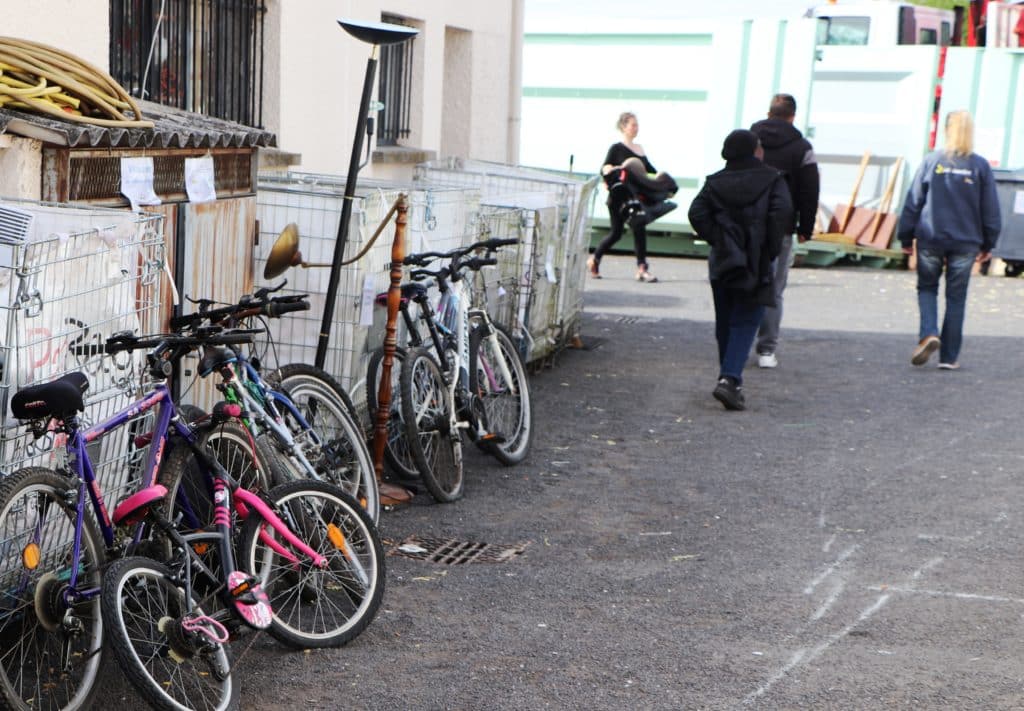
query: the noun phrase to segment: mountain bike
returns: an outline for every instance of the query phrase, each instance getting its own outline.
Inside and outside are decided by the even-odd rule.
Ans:
[[[409,273],[414,280],[434,279],[440,293],[436,308],[431,307],[426,289],[411,292],[411,300],[419,306],[419,320],[427,329],[426,345],[407,349],[400,373],[400,400],[409,451],[426,488],[437,501],[448,502],[458,499],[463,491],[462,432],[505,465],[516,464],[526,458],[532,439],[532,411],[525,368],[511,337],[491,321],[486,306],[486,290],[480,290],[484,303],[474,306],[468,276],[498,262],[492,255],[500,247],[518,243],[515,239],[491,239],[446,252],[428,252],[406,256],[404,265],[418,267]],[[441,258],[449,263],[434,271],[423,268]],[[486,256],[468,256],[478,251],[486,252]]]
[[[251,332],[221,333],[178,339],[170,343],[154,341],[146,365],[154,386],[142,397],[104,421],[84,428],[77,413],[82,412],[89,379],[81,372],[19,390],[11,399],[11,413],[28,424],[35,437],[53,436],[62,448],[64,462],[55,470],[37,467],[23,468],[0,481],[0,700],[11,708],[86,708],[94,694],[96,678],[102,666],[104,625],[100,613],[100,577],[105,560],[133,551],[160,547],[141,524],[120,526],[123,503],[110,515],[90,457],[89,446],[153,410],[156,414],[153,432],[136,437],[136,446],[149,446],[143,469],[137,474],[138,493],[152,489],[171,434],[190,448],[199,450],[201,440],[178,416],[166,382],[175,361],[202,344],[236,344],[252,340]],[[114,354],[129,350],[129,334],[117,334],[107,341],[106,350]],[[250,465],[244,472],[258,478],[266,473]],[[252,481],[257,487],[268,482]]]
[[[379,517],[380,499],[373,463],[351,400],[338,383],[324,371],[307,364],[284,365],[264,376],[258,357],[249,358],[240,348],[211,348],[204,352],[198,371],[201,378],[216,373],[222,378],[217,386],[228,403],[242,405],[244,412],[242,421],[255,439],[259,455],[266,460],[278,483],[303,478],[329,481],[340,485],[361,502],[375,522]],[[208,324],[238,325],[252,318],[275,318],[287,313],[309,309],[308,295],[269,296],[284,286],[285,282],[274,288],[264,287],[232,304],[216,308],[210,300],[193,300],[200,307],[196,313],[172,318],[171,328],[184,334]],[[239,438],[237,423],[226,423],[224,436]]]

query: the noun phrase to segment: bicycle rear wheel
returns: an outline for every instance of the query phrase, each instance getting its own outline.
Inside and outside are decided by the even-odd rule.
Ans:
[[[68,492],[78,493],[78,481],[44,468],[34,467],[18,470],[0,483],[0,690],[3,706],[10,708],[57,709],[87,709],[95,692],[98,673],[102,666],[103,627],[99,595],[71,604],[65,598],[71,571],[78,566],[77,590],[94,590],[99,586],[104,555],[103,542],[95,525],[88,517],[82,521],[80,553],[76,561],[73,553],[77,514],[69,501]]]
[[[282,476],[272,469],[273,455],[266,450],[267,445],[259,440],[253,442],[248,431],[237,422],[230,421],[211,426],[199,433],[199,443],[211,457],[219,463],[246,489],[265,492],[272,488],[272,483]],[[178,442],[161,466],[159,480],[168,490],[167,502],[172,502],[173,509],[168,517],[170,521],[180,520],[182,530],[187,531],[203,528],[213,523],[213,505],[211,483],[201,470],[193,452],[185,442]]]
[[[191,624],[203,624],[203,613],[194,595],[184,589],[168,567],[143,557],[130,557],[115,562],[104,575],[101,595],[103,615],[111,648],[125,674],[145,700],[155,708],[181,710],[216,711],[238,707],[239,688],[232,676],[227,644],[218,642],[208,636],[190,629]]]
[[[293,435],[319,476],[342,487],[360,502],[374,521],[378,521],[380,510],[379,492],[372,459],[351,399],[337,381],[324,371],[311,365],[296,362],[275,370],[280,391],[287,395],[310,428],[306,430],[286,407],[279,406]],[[319,436],[319,443],[313,433]]]
[[[384,553],[376,528],[365,510],[340,487],[326,482],[309,480],[292,482],[275,488],[267,495],[276,513],[294,534],[327,560],[326,568],[317,568],[300,553],[298,564],[281,555],[280,548],[291,549],[279,533],[254,512],[245,522],[238,563],[247,572],[259,578],[273,608],[273,620],[268,631],[281,642],[297,648],[336,647],[344,645],[359,635],[373,619],[381,603],[385,581]]]
[[[444,503],[455,501],[463,495],[463,470],[461,437],[458,430],[452,428],[451,419],[452,406],[447,383],[441,369],[429,351],[422,347],[408,351],[401,373],[401,402],[409,449],[426,488],[437,501]]]
[[[401,409],[401,387],[400,382],[402,365],[406,356],[405,348],[397,348],[395,354],[391,373],[392,387],[388,421],[388,435],[384,451],[385,462],[390,470],[401,479],[418,479],[419,473],[410,451]],[[371,433],[375,423],[377,407],[377,400],[380,384],[380,376],[384,354],[383,348],[377,348],[370,357],[367,370],[366,387]]]
[[[505,331],[492,323],[497,339],[497,350],[484,333],[482,328],[473,329],[470,338],[470,389],[483,406],[490,432],[500,434],[505,440],[499,443],[480,442],[481,447],[506,466],[517,464],[526,458],[532,442],[532,408],[526,372],[518,351]],[[505,361],[511,382],[504,377],[499,360]]]

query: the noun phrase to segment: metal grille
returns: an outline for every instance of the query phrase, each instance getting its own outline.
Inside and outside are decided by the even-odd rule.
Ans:
[[[373,297],[389,287],[389,268],[394,232],[393,221],[382,233],[372,249],[359,263],[343,267],[341,273],[325,369],[349,392],[357,406],[365,406],[365,378],[368,355],[383,342],[385,310],[372,304]],[[401,191],[409,193],[406,252],[430,250],[443,251],[474,241],[478,234],[479,194],[474,190],[445,188],[411,189],[361,179],[352,215],[346,259],[362,249]],[[298,225],[303,260],[310,263],[331,262],[344,193],[345,177],[291,172],[284,175],[260,175],[257,202],[260,238],[255,250],[257,284],[265,283],[261,277],[267,256],[279,232],[291,221]],[[260,354],[265,364],[313,363],[326,295],[329,269],[293,269],[281,278],[288,278],[287,291],[310,294],[311,310],[270,321],[269,327],[276,344],[276,352],[265,351]]]
[[[160,280],[163,274],[164,247],[161,215],[136,215],[120,211],[19,203],[16,207],[34,214],[33,228],[25,244],[14,247],[9,263],[0,263],[0,433],[0,469],[7,473],[25,465],[55,466],[54,435],[33,440],[9,413],[9,397],[21,387],[49,380],[72,371],[84,371],[91,380],[82,421],[85,426],[99,422],[126,406],[139,392],[140,356],[112,358],[99,354],[83,354],[82,346],[97,346],[116,331],[156,332],[160,327]],[[104,437],[90,445],[90,455],[108,501],[116,502],[138,468],[134,465],[143,452],[132,445],[128,427],[123,436]]]
[[[106,150],[102,156],[90,151],[86,152],[70,152],[69,159],[68,201],[83,201],[128,202],[121,194],[121,171],[120,162],[122,157],[144,155],[144,152],[124,152],[111,155]],[[254,154],[248,149],[237,151],[213,151],[214,164],[215,188],[221,196],[249,193],[253,192],[252,177],[252,159]],[[185,196],[185,159],[207,155],[206,151],[190,152],[178,150],[171,154],[151,154],[154,162],[154,191],[164,199]]]
[[[408,538],[401,544],[391,549],[388,554],[448,565],[459,565],[471,563],[502,563],[511,561],[522,555],[531,542],[527,541],[509,545],[500,545],[435,538],[414,535]]]
[[[264,18],[267,11],[260,0],[112,0],[110,7],[110,73],[131,95],[171,106],[252,126],[261,126],[264,61]]]
[[[413,48],[415,39],[410,39],[404,42],[382,46],[380,50],[379,82],[378,97],[385,107],[379,112],[378,145],[396,145],[398,140],[407,138],[410,133],[410,124],[413,66]],[[404,26],[410,24],[399,16],[382,15],[382,22]]]

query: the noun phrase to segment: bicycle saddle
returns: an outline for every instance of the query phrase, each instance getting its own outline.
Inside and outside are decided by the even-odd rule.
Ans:
[[[15,418],[24,420],[29,419],[41,419],[53,417],[65,419],[84,409],[83,395],[89,387],[88,379],[84,373],[74,372],[63,376],[53,381],[20,389],[11,399],[11,411]]]
[[[200,377],[204,377],[228,364],[236,362],[237,358],[234,352],[224,347],[208,347],[204,347],[203,356],[200,362],[198,369]]]

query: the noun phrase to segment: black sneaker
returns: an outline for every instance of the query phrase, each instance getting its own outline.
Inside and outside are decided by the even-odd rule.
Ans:
[[[745,399],[742,391],[742,387],[737,385],[734,380],[728,377],[720,378],[716,387],[713,392],[713,396],[728,410],[735,410],[733,411],[745,410]]]

